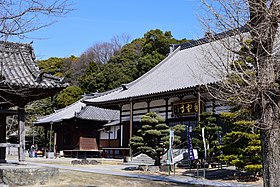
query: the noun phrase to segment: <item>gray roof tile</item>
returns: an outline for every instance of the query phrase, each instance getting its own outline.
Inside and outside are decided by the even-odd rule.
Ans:
[[[58,88],[64,88],[69,84],[64,83],[62,78],[60,78],[45,74],[41,73],[38,67],[33,60],[35,60],[32,46],[29,44],[21,44],[1,41],[0,44],[0,74],[1,78],[0,79],[0,85],[15,86],[19,86],[25,88],[41,88],[45,89]]]
[[[51,114],[47,116],[45,116],[37,120],[34,124],[36,125],[47,124],[52,122],[55,123],[60,122],[64,120],[75,118],[82,119],[98,121],[102,121],[107,122],[117,120],[119,119],[119,111],[115,110],[106,109],[90,106],[85,106],[87,105],[82,102],[83,99],[80,100],[62,109],[58,110],[54,113]]]
[[[118,120],[120,117],[119,111],[115,110],[105,109],[92,106],[85,106],[77,115],[76,117],[82,119],[94,120],[99,121],[109,121]]]

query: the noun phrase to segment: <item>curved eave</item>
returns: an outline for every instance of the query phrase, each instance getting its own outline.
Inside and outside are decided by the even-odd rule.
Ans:
[[[198,85],[182,88],[175,89],[164,91],[159,92],[155,93],[151,93],[142,95],[137,95],[128,97],[120,98],[112,100],[100,101],[82,101],[88,105],[98,106],[106,108],[111,108],[110,106],[117,106],[124,103],[128,103],[132,101],[152,100],[154,100],[160,98],[169,98],[178,95],[187,95],[187,93],[189,93],[194,94],[190,92],[197,92],[200,87],[213,85],[217,83],[218,81],[210,83],[209,83],[205,85]],[[186,93],[182,93],[185,92],[187,92]]]

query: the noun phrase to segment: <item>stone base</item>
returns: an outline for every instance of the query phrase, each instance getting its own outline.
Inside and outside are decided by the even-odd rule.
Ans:
[[[147,165],[139,165],[138,168],[138,170],[143,171],[158,172],[159,170],[159,166]]]
[[[0,164],[0,184],[2,183],[8,185],[31,186],[29,185],[43,185],[48,183],[49,182],[55,183],[59,181],[58,180],[59,172],[57,168],[53,168],[34,166],[28,165],[8,164]]]
[[[6,163],[6,160],[4,159],[0,159],[0,165],[2,163]]]

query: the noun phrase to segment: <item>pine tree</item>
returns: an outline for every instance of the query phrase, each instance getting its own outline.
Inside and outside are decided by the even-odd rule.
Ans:
[[[255,178],[256,175],[261,173],[262,167],[261,146],[260,133],[258,129],[254,128],[256,121],[250,120],[249,115],[250,117],[249,111],[242,110],[238,110],[234,112],[226,112],[220,113],[225,119],[232,127],[232,131],[225,134],[222,140],[222,144],[219,148],[224,154],[218,157],[222,161],[226,162],[227,164],[236,166],[236,170],[251,172]]]
[[[207,153],[207,158],[208,162],[210,162],[212,157],[216,157],[219,153],[219,151],[217,147],[219,145],[218,138],[218,134],[222,132],[222,127],[217,124],[218,122],[218,116],[214,114],[211,112],[203,112],[201,115],[201,120],[198,125],[193,130],[193,136],[192,141],[193,145],[198,151],[199,158],[204,158],[204,147],[202,137],[202,129],[204,126],[205,130],[205,137]]]
[[[157,114],[153,112],[149,113],[148,113],[141,118],[141,127],[138,131],[138,136],[133,136],[130,141],[130,144],[134,150],[137,150],[145,154],[146,154],[152,158],[155,159],[155,165],[160,165],[160,159],[163,154],[165,154],[167,147],[168,149],[169,143],[169,130],[170,132],[169,126],[166,125],[163,118]],[[175,125],[177,126],[173,127],[175,134],[180,134],[185,129],[184,125]],[[180,136],[176,135],[175,135],[174,140],[174,144],[178,144],[182,141],[180,141]]]

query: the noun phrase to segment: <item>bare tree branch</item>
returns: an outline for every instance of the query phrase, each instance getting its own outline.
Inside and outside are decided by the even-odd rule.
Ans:
[[[205,8],[207,17],[202,18],[201,21],[206,31],[212,33],[215,37],[215,33],[223,32],[225,38],[215,42],[211,42],[211,51],[203,51],[205,59],[207,59],[207,65],[201,64],[202,68],[206,69],[205,72],[221,80],[216,84],[207,87],[212,96],[220,100],[226,101],[234,104],[240,108],[250,110],[258,128],[260,128],[262,133],[263,164],[264,182],[264,186],[280,186],[280,179],[277,175],[280,171],[280,107],[280,36],[280,0],[201,0]],[[244,26],[249,29],[245,34],[242,29],[238,29]],[[228,35],[229,31],[234,31],[234,35]],[[222,52],[226,50],[229,53]]]
[[[26,34],[40,29],[48,26],[55,22],[53,21],[47,21],[51,18],[62,16],[73,10],[68,0],[57,0],[53,1],[41,0],[2,0],[0,4],[0,39],[5,40],[12,36],[16,36],[22,38],[26,36]]]

